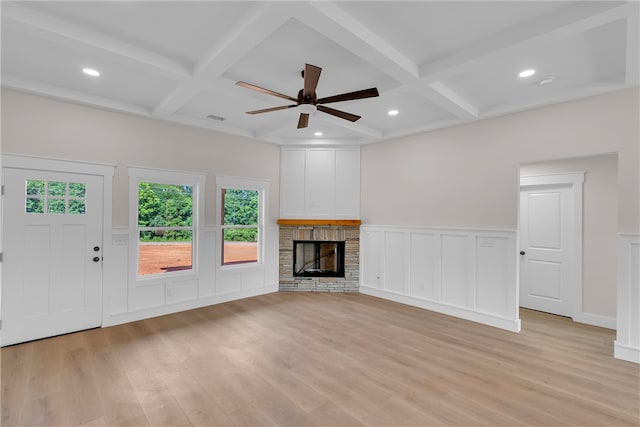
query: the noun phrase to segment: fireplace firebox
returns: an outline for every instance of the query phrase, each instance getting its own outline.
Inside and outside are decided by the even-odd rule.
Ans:
[[[293,259],[294,263],[293,276],[300,277],[345,277],[344,261],[345,241],[293,241]]]

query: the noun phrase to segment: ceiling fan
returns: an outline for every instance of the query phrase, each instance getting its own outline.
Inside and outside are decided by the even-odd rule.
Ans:
[[[301,105],[309,105],[314,107],[319,111],[353,122],[357,121],[361,116],[349,113],[328,107],[323,104],[380,96],[376,87],[332,96],[318,99],[315,91],[317,86],[322,68],[309,64],[305,64],[305,68],[302,72],[302,76],[304,80],[304,86],[298,93],[297,98],[286,95],[245,82],[239,80],[236,84],[243,87],[263,93],[276,96],[296,103],[294,104],[251,111],[245,112],[248,114],[257,114],[280,110],[297,107]],[[301,112],[299,118],[297,128],[307,128],[309,119],[309,113]]]

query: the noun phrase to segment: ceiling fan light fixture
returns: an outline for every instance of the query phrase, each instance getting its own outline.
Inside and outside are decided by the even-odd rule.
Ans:
[[[521,78],[524,78],[529,77],[535,74],[536,70],[534,69],[527,69],[522,71],[517,75]]]
[[[90,68],[83,68],[82,71],[86,74],[93,77],[97,77],[100,76],[100,72],[94,69]]]
[[[399,114],[399,111],[396,109],[393,109],[389,110],[387,114],[390,116],[395,116]]]

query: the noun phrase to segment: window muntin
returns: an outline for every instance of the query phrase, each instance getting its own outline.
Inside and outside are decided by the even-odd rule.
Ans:
[[[229,265],[253,263],[259,262],[260,247],[261,213],[260,190],[241,188],[224,188],[220,190],[221,195],[222,215],[221,221],[222,237],[222,265]]]
[[[32,214],[86,214],[86,184],[80,183],[57,181],[31,180],[26,180],[25,185],[25,213]]]
[[[168,273],[187,270],[193,270],[194,251],[193,247],[194,237],[193,185],[183,185],[140,181],[138,185],[138,210],[137,214],[138,242],[138,276],[143,276]]]

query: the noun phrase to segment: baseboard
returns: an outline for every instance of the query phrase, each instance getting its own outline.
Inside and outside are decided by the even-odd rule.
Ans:
[[[278,284],[274,284],[269,286],[242,291],[204,297],[199,299],[184,301],[173,304],[141,309],[129,312],[113,313],[107,317],[107,321],[103,323],[102,327],[107,327],[121,324],[160,316],[227,302],[255,296],[278,292]]]
[[[618,359],[624,360],[640,364],[640,348],[636,348],[625,346],[620,344],[616,341],[614,341],[614,357]]]
[[[451,306],[435,302],[407,296],[366,286],[360,285],[359,289],[360,293],[377,297],[417,307],[436,312],[495,327],[513,332],[520,332],[521,327],[521,323],[520,319],[508,319],[468,310],[463,308]]]
[[[573,316],[573,321],[577,322],[609,329],[616,330],[616,318],[583,312],[577,315]]]

